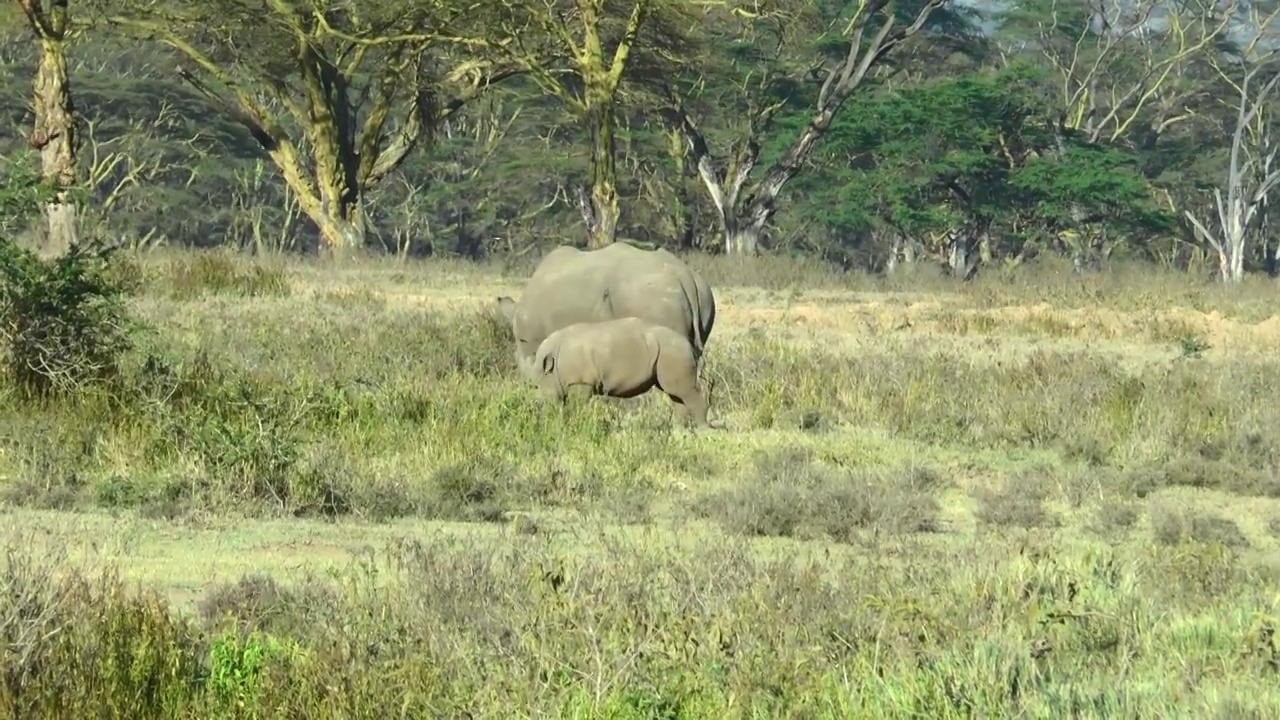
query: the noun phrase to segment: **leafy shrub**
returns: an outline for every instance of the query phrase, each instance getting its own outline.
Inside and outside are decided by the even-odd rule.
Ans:
[[[15,232],[37,212],[41,203],[46,202],[52,198],[55,189],[52,183],[42,178],[35,161],[35,154],[21,153],[10,159],[0,158],[0,233],[6,237]]]
[[[0,350],[9,381],[26,396],[41,396],[73,390],[86,383],[108,379],[116,374],[120,357],[130,348],[130,323],[124,299],[128,291],[120,276],[112,273],[112,247],[91,248],[76,242],[63,256],[46,260],[15,244],[9,237],[0,237]],[[11,163],[0,178],[0,231],[8,235],[48,197],[49,187],[23,163]]]
[[[74,244],[65,255],[46,261],[8,241],[0,240],[0,335],[8,378],[17,389],[29,396],[44,396],[57,392],[70,392],[85,384],[107,380],[117,375],[120,358],[131,348],[131,323],[125,303],[126,291],[110,274],[112,248],[87,249]]]

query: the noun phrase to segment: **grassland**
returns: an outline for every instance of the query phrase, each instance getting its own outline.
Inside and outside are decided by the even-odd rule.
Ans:
[[[1135,717],[1270,718],[1280,713],[1277,581],[1280,577],[1280,363],[1274,286],[1261,280],[1227,290],[1178,275],[1126,269],[1084,277],[1044,266],[957,286],[919,271],[890,279],[838,274],[791,261],[690,258],[715,286],[720,311],[707,353],[713,411],[730,429],[698,433],[672,428],[665,397],[548,407],[517,379],[507,331],[490,310],[493,296],[518,291],[530,268],[363,260],[339,268],[220,255],[160,254],[133,259],[137,315],[149,326],[115,390],[30,408],[7,391],[0,409],[0,496],[6,560],[0,579],[0,715],[7,717],[504,717],[661,718]]]

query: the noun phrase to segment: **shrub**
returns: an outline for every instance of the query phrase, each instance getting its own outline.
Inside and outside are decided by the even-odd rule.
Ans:
[[[31,397],[73,391],[86,384],[114,378],[121,357],[130,347],[131,321],[123,301],[129,290],[125,277],[112,271],[113,248],[74,243],[65,255],[47,260],[17,245],[10,236],[21,223],[36,212],[41,202],[48,199],[53,188],[36,173],[28,155],[8,164],[0,180],[0,351],[9,381],[24,396]]]
[[[87,249],[77,243],[64,255],[46,261],[8,241],[0,240],[0,335],[8,378],[15,388],[28,397],[71,392],[87,384],[111,380],[117,375],[121,358],[130,349],[133,326],[125,305],[126,290],[110,275],[112,248]]]
[[[697,511],[715,519],[728,530],[750,536],[784,536],[824,535],[838,542],[851,542],[861,529],[876,529],[891,533],[933,532],[938,530],[940,509],[935,493],[940,480],[932,471],[915,468],[906,468],[891,472],[845,471],[829,468],[815,462],[811,454],[803,449],[757,455],[754,474],[740,486],[710,496],[698,504]]]

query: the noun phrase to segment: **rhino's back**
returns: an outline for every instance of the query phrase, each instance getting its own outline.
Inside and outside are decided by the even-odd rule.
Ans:
[[[625,260],[635,279],[636,294],[640,296],[635,302],[645,303],[644,293],[651,292],[662,298],[659,302],[663,307],[657,312],[668,319],[662,324],[685,333],[686,337],[701,351],[713,328],[716,310],[714,296],[710,284],[695,270],[674,254],[662,248],[651,251],[629,248],[631,252],[619,252],[618,257]],[[678,319],[673,315],[677,306],[681,311]]]
[[[680,336],[678,332],[652,322],[634,317],[626,317],[601,322],[576,324],[556,332],[562,333],[562,339],[557,345],[564,371],[576,380],[590,379],[598,382],[606,394],[643,387],[651,379],[657,351],[653,336],[654,330]]]
[[[708,318],[714,318],[714,303],[709,298],[709,287],[680,259],[665,249],[643,250],[624,243],[615,243],[598,250],[584,251],[564,245],[547,255],[531,277],[522,300],[521,333],[535,343],[552,332],[575,323],[595,322],[633,316],[679,331],[700,347],[710,329]]]
[[[688,335],[693,332],[701,314],[698,278],[684,261],[665,249],[644,250],[622,243],[616,243],[597,252],[602,262],[596,269],[606,278],[608,307],[607,314],[610,318],[634,316]]]

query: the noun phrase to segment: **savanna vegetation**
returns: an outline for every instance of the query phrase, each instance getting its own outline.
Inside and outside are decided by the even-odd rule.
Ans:
[[[1279,322],[1274,311],[1277,72],[1273,3],[1143,2],[677,2],[373,0],[15,0],[2,7],[0,208],[0,716],[149,718],[568,717],[644,718],[1275,717],[1280,708],[1276,549],[1280,549]],[[675,250],[714,285],[719,310],[705,360],[713,413],[728,429],[693,433],[673,426],[665,397],[544,404],[515,368],[511,333],[492,302],[519,289],[544,251],[558,242],[597,247],[626,238]]]

